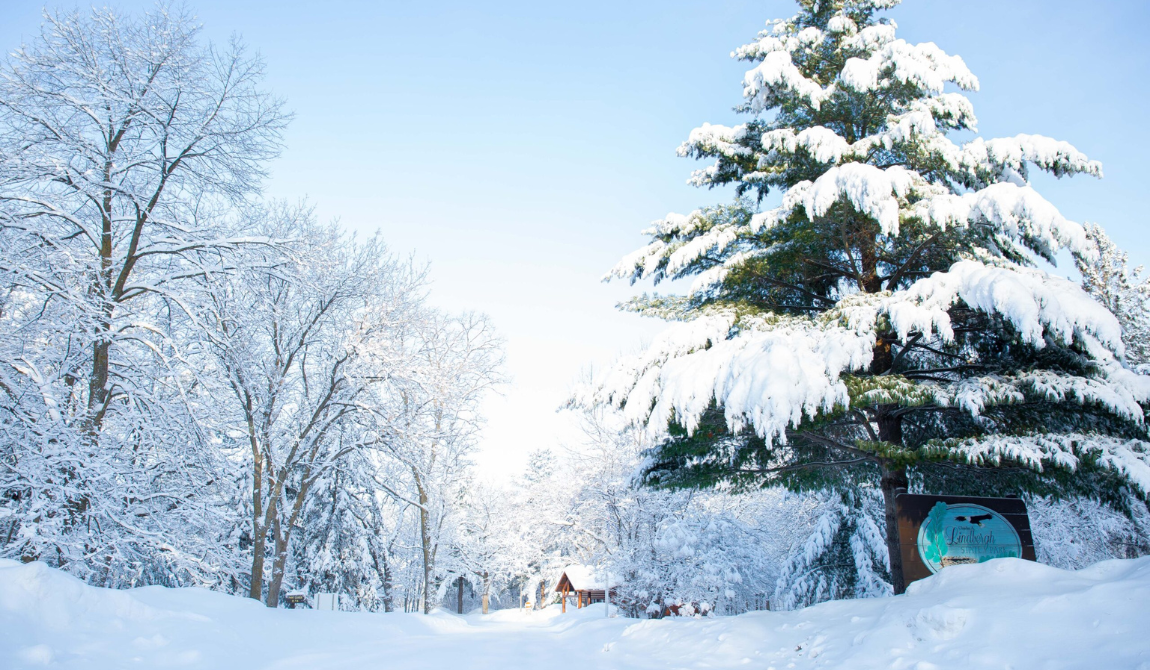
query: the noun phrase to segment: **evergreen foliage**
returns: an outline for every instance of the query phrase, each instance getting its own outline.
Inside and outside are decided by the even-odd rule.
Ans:
[[[1127,254],[1116,245],[1097,224],[1088,224],[1087,233],[1097,247],[1098,255],[1095,259],[1077,258],[1076,264],[1082,276],[1084,288],[1097,300],[1106,306],[1118,319],[1122,327],[1128,362],[1140,365],[1150,364],[1150,278],[1143,275],[1143,266],[1130,269]]]
[[[691,177],[696,186],[735,188],[734,202],[667,217],[647,229],[651,243],[625,258],[607,278],[664,280],[694,278],[687,296],[634,299],[623,308],[676,321],[644,352],[621,362],[576,397],[575,404],[616,406],[657,439],[641,471],[647,485],[681,487],[784,485],[796,490],[882,490],[891,581],[896,593],[903,589],[893,497],[910,486],[931,492],[1086,492],[1123,501],[1122,486],[1150,495],[1150,450],[1142,411],[1150,396],[1150,380],[1127,366],[1119,319],[1075,284],[1036,268],[1066,248],[1083,264],[1098,260],[1098,235],[1065,218],[1029,185],[1028,171],[1101,176],[1101,166],[1066,143],[1035,135],[957,143],[949,135],[977,130],[973,106],[959,90],[978,90],[978,81],[963,62],[931,43],[913,45],[895,37],[896,24],[877,15],[898,0],[801,0],[798,15],[775,22],[733,55],[752,64],[743,81],[746,123],[733,127],[705,124],[692,132],[679,154],[713,161]]]

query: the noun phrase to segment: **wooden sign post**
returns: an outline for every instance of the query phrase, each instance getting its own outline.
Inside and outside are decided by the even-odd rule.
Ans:
[[[994,558],[1009,557],[1036,560],[1032,536],[1024,502],[1018,498],[998,498],[901,494],[895,498],[905,584],[925,578],[944,568],[952,565],[980,563]]]

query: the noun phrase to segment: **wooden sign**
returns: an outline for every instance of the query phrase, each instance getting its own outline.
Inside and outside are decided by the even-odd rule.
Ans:
[[[901,494],[895,498],[905,584],[930,576],[943,568],[953,565],[980,563],[994,558],[1011,557],[1036,560],[1032,536],[1024,502],[1018,498],[997,498]]]
[[[294,608],[300,604],[306,604],[306,594],[301,592],[292,592],[286,594],[284,597],[290,608]]]

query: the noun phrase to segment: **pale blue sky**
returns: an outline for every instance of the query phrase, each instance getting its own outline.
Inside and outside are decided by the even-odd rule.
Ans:
[[[647,3],[605,2],[350,2],[205,0],[188,4],[214,40],[237,32],[268,61],[268,84],[296,114],[267,190],[272,196],[309,197],[322,215],[364,232],[380,229],[394,249],[432,262],[433,301],[451,309],[470,308],[488,312],[507,338],[511,386],[488,406],[491,418],[478,459],[487,472],[518,467],[528,449],[578,441],[571,424],[555,412],[580,369],[639,346],[659,325],[613,311],[613,304],[633,291],[625,284],[603,285],[597,279],[621,257],[643,242],[637,231],[670,211],[686,211],[727,197],[685,185],[693,164],[673,152],[693,127],[708,122],[733,123],[745,66],[728,58],[729,51],[753,38],[766,19],[794,14],[792,2],[731,0]],[[1147,121],[1150,3],[1031,0],[913,0],[889,13],[908,42],[932,41],[963,58],[981,81],[981,92],[971,95],[984,137],[1037,133],[1069,141],[1104,165],[1106,179],[1038,180],[1036,186],[1070,218],[1101,222],[1137,262],[1150,262],[1150,244],[1143,201],[1150,172],[1143,156],[1150,140]],[[0,0],[0,45],[6,52],[37,32],[42,1]],[[131,0],[112,5],[130,11],[153,4]]]

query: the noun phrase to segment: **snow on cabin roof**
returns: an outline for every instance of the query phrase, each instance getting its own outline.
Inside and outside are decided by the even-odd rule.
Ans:
[[[564,568],[563,573],[567,578],[573,590],[581,591],[586,590],[604,590],[606,579],[602,571],[594,567],[582,565],[571,565]],[[618,576],[611,575],[612,588],[619,585]]]

